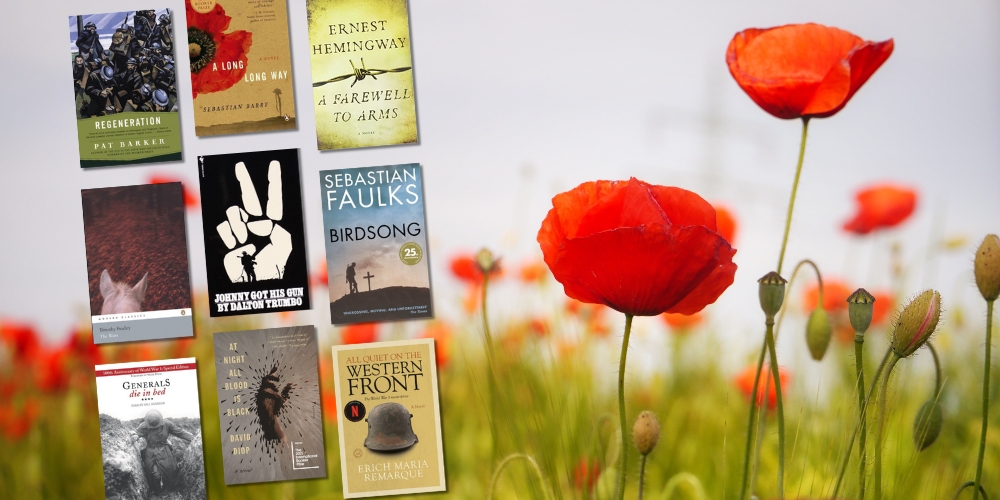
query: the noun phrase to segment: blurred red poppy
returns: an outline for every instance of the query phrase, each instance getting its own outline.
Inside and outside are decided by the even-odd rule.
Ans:
[[[599,462],[595,459],[581,458],[573,470],[573,477],[574,485],[577,490],[586,491],[592,490],[598,479],[601,472]]]
[[[436,321],[430,324],[425,331],[420,334],[419,338],[430,338],[435,340],[435,353],[436,363],[439,368],[443,368],[449,364],[451,353],[451,339],[452,335],[450,326],[447,323]]]
[[[604,304],[622,313],[643,316],[657,315],[666,312],[693,314],[716,300],[733,282],[736,266],[732,261],[735,251],[717,231],[716,213],[712,206],[695,193],[680,188],[651,185],[633,178],[628,181],[599,181],[585,183],[553,198],[553,207],[548,213],[537,236],[546,263],[569,297],[588,303]]]
[[[758,384],[757,397],[757,404],[762,406],[765,395],[765,385],[767,385],[767,408],[772,409],[776,408],[777,402],[777,394],[775,387],[774,381],[769,364],[765,363],[762,370]],[[756,365],[750,365],[737,376],[735,380],[737,386],[746,397],[748,401],[753,393],[754,376],[756,371]],[[778,370],[783,392],[783,396],[787,391],[788,383],[790,379],[790,375],[786,369],[779,366]],[[770,384],[766,383],[770,380]]]
[[[888,319],[894,309],[894,297],[891,292],[883,291],[876,291],[871,293],[875,299],[873,310],[872,325],[877,325],[882,323]]]
[[[104,363],[104,358],[99,348],[93,341],[92,331],[88,328],[79,327],[73,329],[68,336],[65,347],[74,357],[83,361],[86,365],[91,366]]]
[[[776,117],[784,119],[829,117],[839,112],[859,89],[892,53],[894,46],[892,39],[881,42],[866,41],[846,31],[837,28],[810,23],[762,29],[751,28],[736,34],[728,46],[726,60],[731,74],[748,96],[764,110]]]
[[[735,237],[737,229],[737,223],[732,211],[723,205],[717,204],[712,204],[716,211],[718,234],[724,238],[732,245],[735,241]]]
[[[41,352],[41,348],[38,336],[33,327],[26,324],[18,323],[7,320],[0,320],[0,338],[12,348],[13,355],[16,362],[32,362],[35,358]]]
[[[330,389],[323,389],[321,395],[323,411],[324,416],[328,422],[333,423],[337,421],[339,410],[334,391]]]
[[[310,281],[313,286],[325,287],[328,286],[328,271],[326,259],[323,259],[318,266],[315,267],[315,272],[310,276]]]
[[[247,55],[252,44],[252,33],[241,30],[224,33],[229,27],[232,17],[227,16],[222,5],[216,4],[212,10],[206,13],[200,13],[193,9],[190,0],[186,0],[186,10],[193,99],[199,95],[229,89],[242,79],[245,73],[248,59]]]
[[[692,315],[687,315],[676,313],[665,313],[660,316],[667,325],[676,333],[686,333],[699,324],[704,320],[704,313],[700,312]]]
[[[519,276],[522,281],[529,284],[541,282],[545,280],[547,273],[547,269],[543,261],[531,261],[522,265],[519,272]]]
[[[359,323],[345,326],[341,331],[342,344],[346,345],[351,344],[371,343],[376,340],[377,323]]]
[[[12,406],[7,406],[0,408],[0,431],[9,441],[16,441],[23,437],[31,428],[39,412],[37,402],[33,399],[28,399],[24,406],[20,411],[16,411]]]
[[[826,311],[832,311],[847,310],[847,299],[853,292],[855,288],[851,287],[845,283],[835,278],[824,278],[823,282],[824,286],[824,291],[823,306]],[[818,283],[813,283],[810,287],[806,289],[803,295],[803,306],[806,311],[811,311],[815,309],[818,303],[819,289]]]
[[[470,254],[462,254],[453,257],[450,262],[450,269],[453,275],[460,280],[473,285],[481,284],[483,280],[483,272],[480,268],[474,255]],[[502,276],[502,267],[496,266],[490,273],[491,280],[496,279]]]
[[[844,223],[843,230],[860,235],[867,234],[876,229],[893,227],[905,221],[915,210],[917,199],[916,191],[904,187],[886,184],[872,186],[858,191],[855,196],[857,203],[857,212],[852,219]]]
[[[536,317],[531,319],[529,323],[529,326],[532,332],[539,336],[543,337],[548,335],[550,331],[550,326],[547,320],[543,318]]]
[[[47,351],[39,358],[39,362],[36,366],[36,378],[38,388],[46,392],[53,392],[66,390],[69,386],[70,374],[68,364],[69,352],[66,348]]]
[[[148,179],[148,184],[163,184],[175,182],[181,182],[182,184],[183,202],[186,209],[194,209],[198,207],[199,203],[198,197],[189,190],[184,182],[180,178],[165,174],[153,174]]]

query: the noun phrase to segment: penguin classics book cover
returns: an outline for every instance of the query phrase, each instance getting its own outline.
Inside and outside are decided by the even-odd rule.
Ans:
[[[320,176],[331,320],[336,325],[352,323],[430,318],[433,313],[427,250],[427,236],[424,210],[421,167],[418,163],[322,171]]]
[[[442,440],[435,344],[433,339],[412,340],[333,346],[333,358],[342,479],[344,498],[355,498],[446,491],[445,473]]]
[[[310,309],[308,272],[306,264],[298,157],[298,149],[198,156],[210,316],[223,316],[302,310]]]
[[[213,335],[225,481],[227,485],[326,477],[326,468],[322,413],[318,380],[318,348],[314,326],[302,326],[234,332],[220,332]]]
[[[306,0],[313,83],[313,102],[315,107],[318,150],[357,148],[414,143],[418,141],[416,110],[407,0]]]
[[[155,361],[96,365],[95,371],[102,450],[103,471],[107,498],[150,499],[206,499],[202,434],[195,357]]]
[[[208,136],[290,129],[296,129],[296,119],[286,0],[187,0],[185,6],[196,136]]]

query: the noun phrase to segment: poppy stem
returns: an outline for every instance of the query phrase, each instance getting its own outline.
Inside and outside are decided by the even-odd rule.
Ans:
[[[803,117],[803,128],[797,165],[787,212],[783,238],[776,272],[781,275],[782,266],[787,244],[798,186],[803,163],[807,136],[808,131],[809,117]]]
[[[550,498],[545,480],[537,461],[532,456],[521,453],[514,453],[506,457],[500,462],[491,479],[487,492],[487,500],[493,498],[498,480],[505,467],[511,462],[517,459],[521,459],[529,463],[529,470],[533,471],[538,479],[540,488],[543,494],[543,498],[547,500]]]
[[[882,385],[879,396],[878,414],[876,424],[876,437],[874,467],[874,476],[875,500],[882,500],[883,496],[882,487],[882,445],[883,431],[885,418],[888,383],[893,368],[901,357],[897,354],[893,353],[882,379]]]
[[[499,449],[499,438],[496,421],[497,416],[496,407],[497,392],[495,376],[495,355],[492,337],[489,326],[487,308],[487,295],[489,279],[489,273],[484,273],[481,291],[481,306],[483,329],[487,355],[488,381],[490,420],[491,434],[493,439],[492,448],[491,459],[495,461],[498,457]]]
[[[859,434],[859,490],[858,499],[864,499],[866,477],[866,444],[867,430],[866,419],[864,415],[865,406],[864,358],[863,352],[864,334],[855,330],[855,340],[856,371],[858,383],[859,423],[860,427]]]
[[[638,500],[642,500],[643,494],[643,490],[644,472],[646,460],[647,455],[641,455],[640,461],[639,478]]]
[[[981,436],[973,494],[973,500],[978,500],[981,486],[982,472],[985,450],[989,418],[990,373],[991,361],[991,337],[993,308],[995,300],[987,300],[986,338],[983,389],[983,411]]]
[[[624,493],[626,478],[627,452],[628,448],[627,441],[627,422],[626,418],[624,384],[627,349],[633,317],[633,315],[625,313],[626,320],[619,364],[618,395],[621,439],[621,456],[616,498],[619,500],[624,500]]]
[[[778,465],[777,494],[778,498],[784,498],[783,490],[784,468],[785,430],[783,412],[783,403],[782,390],[776,353],[774,337],[774,320],[773,316],[769,316],[766,320],[766,341],[768,345],[770,360],[771,376],[774,382],[776,398],[776,407],[778,427]]]
[[[767,339],[765,338],[758,361],[750,401],[750,408],[748,426],[747,426],[743,473],[739,500],[743,500],[747,498],[751,450],[754,439],[755,418],[757,411],[757,397],[759,386],[759,381],[767,348]]]

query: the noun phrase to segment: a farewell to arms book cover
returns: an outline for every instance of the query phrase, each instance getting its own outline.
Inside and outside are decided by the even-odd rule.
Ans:
[[[419,164],[396,165],[321,171],[320,177],[331,316],[332,324],[429,318],[433,316],[432,298],[427,254],[427,234],[423,201],[422,170]]]
[[[413,143],[418,141],[416,110],[407,0],[306,0],[307,10],[318,148],[322,150],[355,148]]]
[[[344,498],[352,498],[445,491],[446,487],[434,341],[430,339],[333,346],[333,360],[337,409]]]
[[[81,191],[87,266],[90,311],[95,344],[193,336],[190,283],[182,184],[172,183],[86,189]]]
[[[187,0],[185,4],[195,126],[196,136],[207,136],[288,129],[296,129],[296,119],[286,0]]]
[[[80,161],[82,168],[182,160],[177,95],[172,12],[168,9],[149,9],[101,14],[69,16],[69,48],[72,71]]]
[[[200,156],[198,162],[201,191],[210,316],[224,316],[310,309],[308,278],[304,240],[298,156],[298,149]]]
[[[195,357],[155,361],[97,365],[95,369],[106,498],[111,499],[206,499],[202,434]]]
[[[225,483],[237,484],[326,477],[326,469],[322,414],[318,381],[318,348],[314,326],[299,326],[248,331],[215,333],[213,337],[215,357]]]

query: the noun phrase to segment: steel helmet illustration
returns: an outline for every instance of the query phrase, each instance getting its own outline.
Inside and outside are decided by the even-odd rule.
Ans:
[[[153,92],[153,101],[156,105],[161,107],[166,106],[169,104],[168,96],[166,92],[160,89],[158,89]]]
[[[157,428],[162,425],[163,421],[162,415],[159,411],[155,410],[149,410],[144,417],[144,421],[149,428]]]
[[[368,424],[368,434],[364,442],[366,448],[376,451],[394,451],[406,449],[418,442],[418,437],[413,433],[411,421],[412,416],[403,405],[393,402],[379,404],[371,412],[366,420]]]
[[[109,66],[104,66],[101,70],[101,75],[104,80],[109,81],[114,78],[114,69]]]

